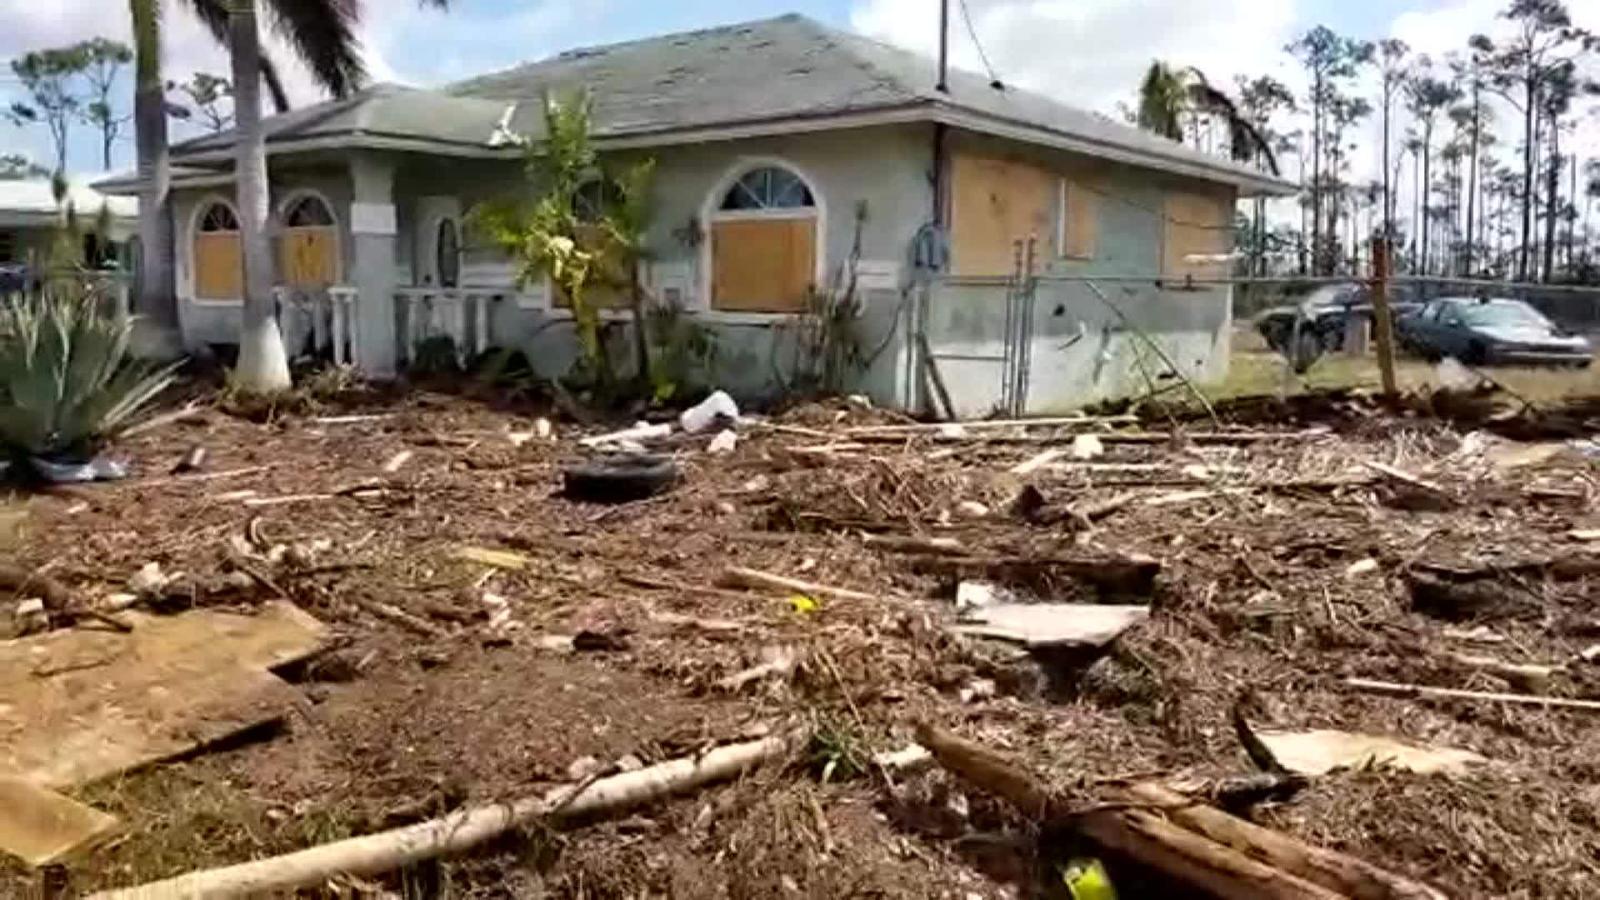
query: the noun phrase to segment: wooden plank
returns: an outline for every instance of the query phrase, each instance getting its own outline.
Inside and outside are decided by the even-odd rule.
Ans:
[[[1014,641],[1030,647],[1077,646],[1101,646],[1113,640],[1129,628],[1149,617],[1150,607],[1089,604],[998,604],[977,609],[972,614],[974,621],[953,626],[957,633]]]
[[[1163,274],[1168,277],[1185,277],[1208,278],[1225,276],[1228,268],[1225,263],[1215,262],[1190,263],[1186,258],[1192,255],[1216,255],[1228,253],[1232,247],[1232,238],[1229,226],[1233,206],[1231,197],[1174,191],[1166,197],[1163,248]]]
[[[957,152],[951,160],[952,203],[951,218],[952,272],[960,276],[1006,276],[1015,270],[1015,242],[1034,235],[1041,243],[1041,254],[1055,245],[1060,183],[1058,174],[1027,162]]]
[[[214,610],[197,610],[172,617],[127,613],[134,631],[124,634],[88,629],[64,630],[0,644],[0,772],[52,789],[73,786],[184,753],[285,715],[301,701],[297,691],[265,670],[305,658],[320,649],[325,639],[325,626],[287,602],[268,602],[253,616]]]
[[[1092,259],[1097,255],[1099,236],[1099,197],[1085,181],[1069,177],[1065,182],[1065,208],[1062,212],[1065,222],[1063,246],[1059,248],[1060,255],[1068,258],[1083,260]]]
[[[0,777],[0,849],[17,857],[30,866],[37,867],[55,864],[82,852],[117,829],[117,819],[55,792],[16,778]]]
[[[199,233],[194,240],[194,286],[195,296],[202,299],[219,299],[232,300],[241,299],[243,294],[242,246],[238,232]]]
[[[283,284],[299,288],[321,288],[339,282],[336,232],[333,226],[301,226],[283,230],[280,242],[280,278]]]
[[[713,309],[731,311],[792,313],[805,311],[808,290],[815,281],[816,245],[816,220],[814,212],[798,217],[737,219],[714,222],[712,228],[713,286]]]

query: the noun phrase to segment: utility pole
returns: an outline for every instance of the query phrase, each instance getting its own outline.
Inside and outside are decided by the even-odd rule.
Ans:
[[[949,5],[949,0],[940,0],[939,50],[938,65],[938,81],[935,89],[942,93],[949,93],[947,81],[948,63]]]

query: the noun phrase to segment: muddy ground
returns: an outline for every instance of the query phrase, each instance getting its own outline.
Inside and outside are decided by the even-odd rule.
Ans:
[[[76,796],[123,819],[124,833],[70,870],[70,893],[136,883],[416,821],[468,803],[527,795],[629,757],[647,764],[750,735],[803,726],[819,737],[787,765],[618,819],[556,833],[532,829],[470,856],[328,889],[422,897],[1033,897],[1061,892],[1054,867],[1068,851],[995,802],[935,770],[884,776],[870,756],[908,745],[914,721],[927,720],[1006,751],[1088,803],[1096,781],[1114,777],[1218,778],[1253,771],[1229,721],[1236,704],[1260,728],[1337,728],[1469,749],[1489,760],[1461,774],[1334,771],[1289,801],[1255,808],[1254,820],[1427,881],[1463,898],[1600,896],[1600,716],[1478,701],[1431,701],[1367,695],[1343,686],[1348,676],[1499,692],[1518,688],[1450,661],[1452,652],[1562,667],[1541,690],[1564,697],[1600,697],[1600,667],[1579,655],[1600,637],[1587,545],[1571,532],[1598,526],[1595,464],[1566,443],[1518,443],[1433,418],[1341,402],[1308,409],[1237,403],[1239,422],[1183,422],[1178,437],[1124,444],[1110,434],[1174,430],[1171,422],[1106,422],[949,435],[860,431],[902,424],[896,416],[837,403],[806,406],[744,430],[733,454],[709,455],[704,435],[671,443],[683,479],[666,495],[610,507],[561,498],[561,467],[581,457],[578,426],[557,421],[552,438],[528,437],[540,412],[423,391],[347,402],[332,421],[292,414],[254,422],[215,408],[119,444],[137,474],[126,481],[22,495],[29,514],[17,555],[89,597],[114,595],[146,563],[182,575],[167,602],[248,607],[282,593],[337,630],[337,648],[290,673],[307,702],[281,727],[79,791]],[[1009,559],[993,572],[1039,598],[1152,603],[1154,614],[1101,655],[1037,658],[1008,644],[949,635],[956,581]],[[872,593],[876,601],[797,598],[716,586],[732,564]],[[1043,560],[1136,554],[1159,561],[1155,583],[1095,584]],[[759,662],[776,647],[802,658],[795,675],[721,691],[715,682]],[[878,548],[866,536],[956,537],[967,563]],[[1026,476],[1009,470],[1086,432],[1105,436],[1105,455],[1079,462],[1069,452]],[[241,557],[289,548],[252,586],[213,589]],[[463,546],[512,551],[528,562],[511,570],[460,557]],[[0,895],[35,896],[38,875],[0,868]],[[206,479],[167,474],[193,446],[207,447]],[[1030,484],[1044,505],[1021,517],[1012,502]],[[1420,487],[1362,464],[1379,461],[1425,481]],[[1473,585],[1440,601],[1426,585]],[[426,627],[373,612],[387,605]]]

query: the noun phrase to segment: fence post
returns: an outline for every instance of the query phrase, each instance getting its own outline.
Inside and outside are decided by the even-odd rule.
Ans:
[[[1386,398],[1392,399],[1397,393],[1394,366],[1393,322],[1388,297],[1391,254],[1387,236],[1373,239],[1371,247],[1372,281],[1371,295],[1373,299],[1375,340],[1383,393]]]

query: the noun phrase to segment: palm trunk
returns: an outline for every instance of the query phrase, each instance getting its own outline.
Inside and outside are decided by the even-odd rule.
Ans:
[[[136,48],[134,118],[137,165],[140,186],[138,231],[140,248],[133,306],[136,315],[132,341],[133,353],[142,357],[161,360],[176,358],[182,351],[175,290],[174,233],[170,195],[167,124],[160,67],[159,0],[129,0]]]
[[[1322,160],[1322,131],[1323,109],[1322,77],[1319,73],[1313,87],[1313,121],[1312,144],[1313,168],[1311,193],[1312,203],[1311,217],[1312,225],[1311,241],[1312,253],[1312,264],[1316,274],[1323,274],[1323,250],[1321,238],[1322,184],[1321,172]]]
[[[263,393],[290,388],[292,383],[276,314],[273,261],[267,228],[269,216],[268,177],[263,133],[260,122],[260,45],[255,0],[230,0],[229,28],[236,125],[235,174],[245,286],[238,365],[235,377],[245,391]]]

